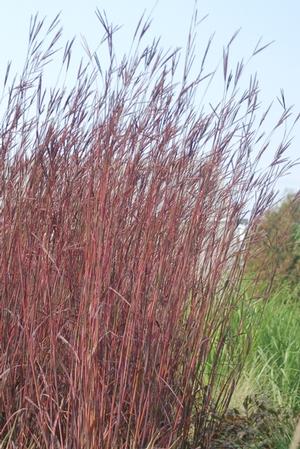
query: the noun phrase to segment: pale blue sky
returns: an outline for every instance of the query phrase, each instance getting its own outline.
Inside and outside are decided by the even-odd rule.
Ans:
[[[262,35],[264,42],[275,40],[274,44],[256,58],[249,66],[249,70],[258,72],[262,94],[261,99],[266,107],[279,93],[280,87],[284,89],[287,104],[295,104],[295,111],[300,112],[300,0],[209,0],[198,0],[198,9],[201,15],[210,14],[200,28],[198,37],[200,50],[215,30],[216,34],[210,60],[216,64],[222,53],[222,48],[237,29],[243,27],[235,43],[233,56],[235,60],[248,56]],[[1,60],[0,73],[5,70],[7,61],[12,59],[16,70],[20,68],[25,54],[30,16],[38,11],[52,19],[58,12],[62,11],[61,19],[64,30],[64,36],[67,40],[77,34],[79,40],[73,49],[79,54],[82,50],[79,36],[84,34],[92,49],[96,48],[102,34],[95,15],[95,8],[105,9],[109,19],[116,24],[123,25],[123,29],[119,32],[121,52],[126,51],[130,38],[139,18],[145,9],[152,14],[153,19],[152,34],[161,35],[163,45],[167,47],[184,47],[194,4],[194,0],[116,0],[14,0],[6,1],[2,0],[1,10],[0,47]],[[279,183],[281,190],[300,190],[300,166]],[[289,153],[292,158],[300,157],[300,125],[295,128],[295,140]]]

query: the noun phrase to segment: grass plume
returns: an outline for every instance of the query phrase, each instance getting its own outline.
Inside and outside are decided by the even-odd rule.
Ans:
[[[88,50],[89,60],[79,66],[73,87],[45,88],[44,74],[52,58],[61,58],[61,73],[69,70],[73,40],[60,51],[61,31],[58,16],[50,25],[36,16],[31,23],[27,60],[20,78],[10,79],[10,65],[5,76],[0,137],[0,315],[0,434],[7,447],[28,447],[30,442],[36,448],[142,449],[151,443],[160,447],[209,447],[214,418],[226,410],[240,374],[249,342],[243,335],[243,315],[239,319],[237,335],[230,335],[230,323],[243,293],[241,284],[252,231],[260,216],[273,200],[275,182],[291,165],[282,157],[289,144],[285,115],[278,126],[283,129],[283,138],[269,166],[262,172],[258,163],[270,145],[262,129],[265,113],[259,125],[258,81],[254,76],[244,91],[238,90],[244,64],[230,69],[228,45],[224,55],[224,94],[215,105],[199,107],[195,99],[208,75],[201,66],[200,73],[191,79],[196,16],[193,20],[182,73],[178,51],[165,54],[156,39],[149,45],[143,44],[150,23],[141,19],[135,33],[131,51],[118,64],[113,43],[115,29],[104,14],[98,12],[108,56],[106,67],[102,67],[99,55]],[[249,212],[249,229],[239,246],[234,245],[238,220]],[[243,345],[235,345],[238,338],[243,338]]]

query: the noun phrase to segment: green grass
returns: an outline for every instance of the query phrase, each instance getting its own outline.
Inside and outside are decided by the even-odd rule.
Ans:
[[[249,311],[256,322],[257,328],[254,339],[242,376],[232,399],[231,408],[238,410],[240,414],[248,415],[250,427],[256,425],[259,435],[254,446],[249,445],[248,448],[271,447],[275,449],[288,448],[295,423],[295,419],[300,410],[300,297],[286,286],[278,292],[265,305],[261,300],[251,305]],[[248,405],[250,397],[251,407]],[[247,408],[251,408],[251,412]]]
[[[300,411],[300,302],[298,298],[292,298],[290,293],[286,288],[272,297],[267,304],[259,303],[255,304],[255,312],[258,323],[258,327],[250,353],[248,356],[242,379],[240,384],[240,388],[247,386],[248,391],[266,396],[273,404],[282,407],[288,408],[296,412]],[[242,392],[237,391],[235,396],[239,395]]]

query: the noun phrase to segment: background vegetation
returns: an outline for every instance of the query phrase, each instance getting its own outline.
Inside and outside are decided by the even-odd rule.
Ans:
[[[298,231],[300,220],[299,208],[300,202],[298,194],[290,194],[275,207],[266,212],[261,221],[257,231],[262,237],[256,247],[254,241],[252,247],[252,257],[249,261],[247,274],[245,278],[247,284],[257,271],[262,268],[261,282],[257,285],[257,299],[248,304],[248,323],[256,322],[252,345],[239,383],[232,398],[230,411],[223,424],[222,436],[220,437],[220,446],[226,442],[226,447],[257,448],[288,448],[300,410],[300,325],[299,268],[299,240]],[[266,286],[272,294],[266,298]],[[269,279],[273,279],[272,286]]]
[[[263,270],[261,279],[262,285],[269,285],[273,292],[286,288],[287,295],[291,290],[299,288],[300,270],[300,198],[299,194],[289,194],[286,198],[275,207],[269,210],[265,215],[259,226],[259,231],[260,235],[258,240],[259,245],[252,244],[252,257],[248,264],[248,269],[254,275],[258,268]],[[270,280],[272,280],[272,284],[270,286]],[[295,292],[296,296],[299,293]]]

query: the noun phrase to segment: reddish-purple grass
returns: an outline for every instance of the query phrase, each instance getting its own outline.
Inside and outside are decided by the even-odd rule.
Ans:
[[[272,201],[274,182],[290,166],[283,156],[288,144],[288,132],[274,153],[272,163],[262,172],[258,171],[260,158],[270,146],[263,134],[264,114],[258,115],[258,83],[254,77],[245,91],[238,90],[243,68],[241,63],[231,72],[228,60],[229,45],[224,53],[224,94],[218,104],[200,111],[194,99],[205,80],[204,67],[193,81],[188,77],[194,53],[194,33],[191,29],[182,78],[178,64],[179,52],[164,54],[156,42],[149,46],[141,46],[149,23],[141,21],[136,31],[132,51],[118,65],[114,57],[113,30],[104,16],[99,14],[110,56],[107,69],[102,68],[95,54],[86,66],[80,66],[73,89],[55,88],[46,92],[43,87],[43,74],[60,38],[57,18],[48,29],[36,17],[31,24],[28,58],[20,79],[11,81],[8,71],[5,78],[3,114],[0,135],[0,295],[1,299],[0,344],[0,439],[5,447],[27,448],[31,444],[37,448],[142,449],[152,442],[155,447],[208,447],[216,417],[226,409],[240,372],[245,352],[238,354],[236,339],[243,338],[243,316],[238,327],[241,337],[229,333],[230,324],[242,294],[241,285],[251,231],[260,215]],[[234,245],[237,223],[250,205],[248,237],[238,246]],[[66,44],[61,70],[69,69],[72,44]],[[291,111],[285,105],[278,127],[284,126]],[[224,350],[232,357],[224,366]],[[51,44],[47,46],[40,37],[46,34]]]

